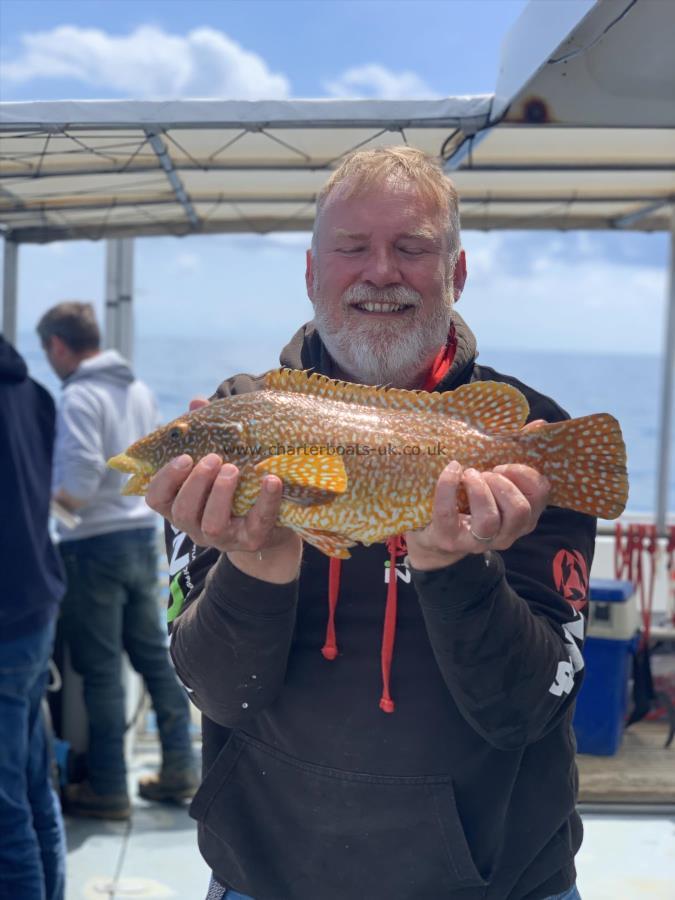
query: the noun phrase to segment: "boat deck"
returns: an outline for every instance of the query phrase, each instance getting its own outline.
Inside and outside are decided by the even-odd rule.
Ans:
[[[660,723],[641,723],[626,733],[620,753],[614,758],[580,756],[582,813],[586,837],[577,859],[582,900],[673,900],[675,879],[675,745],[664,751],[665,726]],[[68,856],[66,900],[204,900],[210,875],[197,849],[195,824],[184,807],[150,804],[135,796],[132,821],[121,823],[66,818]],[[129,773],[130,789],[133,797],[138,777],[156,769],[160,757],[153,734],[139,735]],[[623,808],[601,802],[605,796],[625,803],[637,796],[639,804],[659,802],[659,806]],[[668,785],[667,794],[658,787],[665,781]]]
[[[643,720],[624,731],[622,743],[616,755],[609,757],[580,754],[577,758],[579,771],[580,785],[579,799],[581,804],[668,804],[675,810],[675,739],[669,748],[664,747],[668,732],[665,721],[648,722]]]

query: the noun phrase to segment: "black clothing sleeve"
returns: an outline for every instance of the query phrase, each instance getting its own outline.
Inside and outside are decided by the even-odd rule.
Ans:
[[[297,580],[283,585],[271,584],[244,574],[223,553],[206,576],[202,591],[193,589],[184,610],[175,621],[172,631],[171,654],[177,673],[189,691],[196,706],[216,723],[229,727],[241,724],[273,701],[282,686],[294,628],[298,588]]]
[[[435,658],[450,693],[466,721],[490,744],[501,750],[518,749],[539,739],[565,714],[578,692],[583,675],[582,643],[585,623],[581,614],[564,596],[565,584],[555,583],[566,575],[559,554],[582,566],[584,576],[591,568],[595,535],[595,519],[556,508],[547,508],[533,534],[525,536],[502,554],[491,552],[469,556],[447,568],[423,572],[413,570],[413,577]]]

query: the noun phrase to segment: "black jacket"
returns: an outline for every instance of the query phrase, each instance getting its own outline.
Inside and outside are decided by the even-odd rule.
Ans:
[[[190,810],[199,823],[200,849],[219,882],[259,900],[343,900],[347,895],[382,900],[538,900],[568,888],[575,879],[573,857],[581,842],[581,822],[575,810],[576,774],[571,718],[582,671],[583,618],[561,595],[559,553],[589,571],[594,548],[595,520],[580,514],[549,507],[534,532],[505,552],[471,556],[441,571],[411,572],[402,558],[397,565],[398,614],[391,686],[397,709],[391,716],[380,711],[380,650],[389,556],[383,544],[352,549],[352,558],[343,564],[336,624],[340,655],[330,662],[321,655],[327,617],[328,559],[307,545],[298,582],[276,587],[245,575],[215,551],[195,549],[182,534],[168,533],[172,563],[171,652],[178,672],[204,716],[204,781]],[[532,417],[555,421],[567,416],[555,403],[516,381],[475,363],[475,341],[465,324],[456,316],[458,347],[452,369],[437,389],[445,390],[470,381],[490,379],[514,383],[529,399]],[[332,374],[332,364],[311,324],[300,331],[281,355],[282,364]],[[220,385],[219,396],[258,388],[260,379],[238,375]]]
[[[26,363],[13,347],[0,334],[0,559],[2,571],[2,590],[0,594],[0,640],[15,638],[39,628],[54,614],[64,589],[61,565],[48,533],[48,522],[51,487],[51,465],[55,423],[55,408],[53,400],[47,390],[28,377]]]

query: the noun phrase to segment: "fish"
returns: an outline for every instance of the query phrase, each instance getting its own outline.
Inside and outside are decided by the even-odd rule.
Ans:
[[[253,506],[266,474],[280,477],[283,487],[278,523],[297,531],[304,540],[329,556],[345,559],[357,543],[369,545],[430,523],[435,486],[442,469],[452,460],[485,472],[505,463],[526,463],[547,477],[551,484],[549,504],[604,518],[616,518],[624,511],[628,494],[626,451],[619,423],[610,414],[600,413],[524,429],[530,406],[524,395],[512,385],[491,381],[474,382],[446,392],[436,393],[359,385],[300,370],[280,369],[268,372],[259,391],[219,399],[173,420],[107,461],[110,468],[133,475],[122,488],[122,494],[144,494],[153,475],[174,457],[188,453],[195,462],[212,452],[238,467],[240,475],[233,503],[233,515],[242,516]],[[468,511],[465,494],[460,500],[459,510]]]

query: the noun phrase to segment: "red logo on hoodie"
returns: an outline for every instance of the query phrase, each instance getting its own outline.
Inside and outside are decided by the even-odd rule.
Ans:
[[[561,549],[556,555],[553,561],[553,579],[557,589],[561,594],[575,609],[579,610],[583,608],[587,601],[588,579],[588,572],[586,562],[579,550],[570,551]]]

